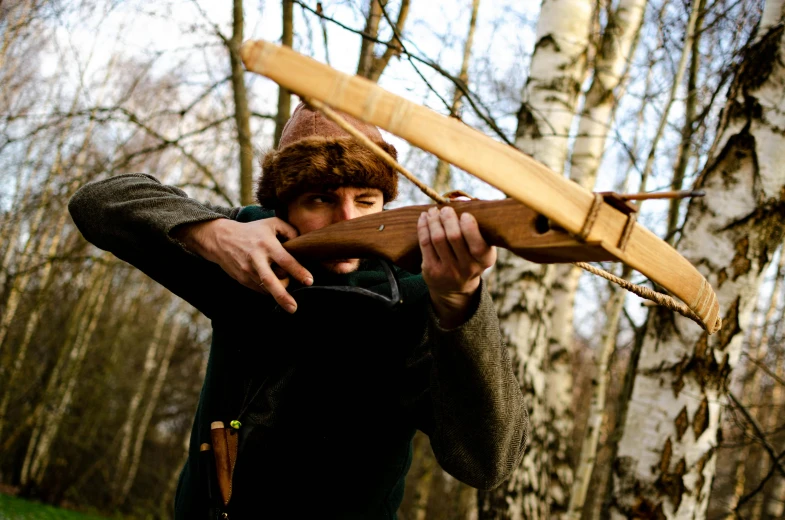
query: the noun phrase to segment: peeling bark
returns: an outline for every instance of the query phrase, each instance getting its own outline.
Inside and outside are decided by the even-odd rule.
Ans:
[[[678,251],[699,268],[717,291],[724,323],[722,331],[711,337],[684,319],[662,308],[654,309],[649,320],[613,473],[613,491],[610,518],[648,517],[679,518],[705,518],[716,461],[720,414],[730,371],[736,365],[741,351],[742,327],[747,325],[763,272],[785,235],[785,171],[781,167],[785,141],[779,128],[785,126],[785,102],[781,95],[785,79],[785,65],[779,57],[785,49],[782,24],[759,35],[746,52],[730,90],[713,154],[695,185],[706,192],[706,198],[691,201]],[[783,21],[783,0],[767,1],[765,16],[773,9]],[[688,426],[679,439],[678,419],[685,409]]]
[[[551,290],[555,280],[555,267],[533,264],[501,250],[493,275],[492,294],[497,304],[502,329],[530,409],[531,439],[522,464],[508,481],[493,491],[478,493],[479,518],[524,518],[533,520],[563,513],[566,509],[572,477],[568,447],[572,432],[570,352],[558,348],[549,352],[553,305]],[[585,78],[594,3],[587,0],[543,0],[537,26],[536,42],[518,120],[515,145],[558,173],[563,173],[567,156],[569,131],[576,112],[580,88]]]

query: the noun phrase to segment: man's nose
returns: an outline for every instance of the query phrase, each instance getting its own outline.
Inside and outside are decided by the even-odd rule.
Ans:
[[[352,204],[350,200],[341,200],[336,207],[334,214],[334,222],[338,222],[351,219],[357,217],[357,211],[354,204]]]

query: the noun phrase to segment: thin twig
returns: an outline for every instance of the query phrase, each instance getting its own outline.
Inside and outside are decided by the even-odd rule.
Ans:
[[[746,357],[759,368],[763,370],[764,372],[781,385],[785,386],[785,380],[784,380],[771,371],[771,369],[759,360],[752,357],[746,352],[741,353]]]
[[[670,199],[694,197],[704,197],[706,192],[698,190],[680,190],[678,191],[650,192],[623,194],[615,194],[620,198],[627,200],[638,200],[661,199]]]
[[[400,50],[402,54],[431,68],[454,84],[464,95],[477,116],[487,124],[499,138],[507,144],[514,147],[514,144],[498,126],[494,120],[488,115],[490,111],[479,98],[460,79],[455,77],[431,60],[403,50]],[[318,12],[300,0],[291,0],[306,10],[317,16],[333,23],[346,30],[359,35],[376,43],[387,46],[392,44],[379,39],[362,31],[348,26],[339,21]]]
[[[770,457],[778,472],[785,478],[785,470],[779,461],[779,456],[775,453],[774,449],[766,439],[759,425],[746,409],[739,401],[732,392],[728,391],[728,395],[735,405],[745,418],[748,423],[752,428],[758,440]]]

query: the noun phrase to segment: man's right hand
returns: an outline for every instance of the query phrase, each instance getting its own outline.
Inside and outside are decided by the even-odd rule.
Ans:
[[[271,218],[245,223],[236,222],[232,220],[222,218],[214,220],[182,226],[173,232],[173,237],[185,244],[189,250],[218,265],[233,278],[245,286],[258,292],[272,295],[280,306],[291,313],[296,311],[297,305],[294,299],[286,290],[290,275],[305,285],[311,285],[314,277],[283,248],[279,236],[289,239],[296,237],[298,233],[296,229],[279,218]],[[280,273],[282,277],[277,276],[274,270]]]

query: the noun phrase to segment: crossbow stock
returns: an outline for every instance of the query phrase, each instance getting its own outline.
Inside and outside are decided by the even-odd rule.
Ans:
[[[635,215],[610,197],[592,193],[510,146],[500,143],[460,122],[388,92],[367,79],[344,74],[288,48],[263,41],[248,41],[239,50],[246,69],[265,76],[308,100],[331,107],[386,130],[493,185],[512,198],[500,201],[450,202],[457,212],[470,211],[488,242],[506,248],[527,259],[542,263],[591,261],[620,261],[643,274],[655,283],[680,299],[686,306],[685,312],[711,335],[721,327],[718,301],[709,283],[690,262],[664,241],[635,221]],[[404,268],[419,269],[416,229],[417,218],[426,206],[413,206],[353,219],[309,233],[287,243],[286,248],[296,256],[320,256],[328,249],[340,257],[371,254],[383,256]]]

